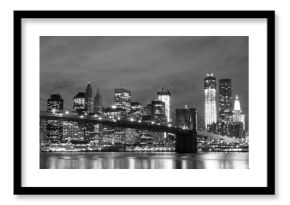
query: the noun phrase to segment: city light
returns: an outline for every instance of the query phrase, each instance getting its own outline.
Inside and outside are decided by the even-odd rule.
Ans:
[[[114,105],[107,107],[103,106],[99,109],[88,110],[87,100],[83,92],[78,93],[73,99],[74,105],[74,110],[70,111],[64,108],[63,100],[60,95],[48,100],[46,115],[43,121],[54,123],[49,126],[45,125],[40,125],[46,130],[42,135],[45,141],[47,137],[51,146],[50,151],[66,151],[70,147],[76,147],[73,151],[100,151],[107,150],[103,147],[109,147],[123,151],[138,151],[142,152],[159,151],[175,151],[175,141],[184,135],[184,141],[188,134],[197,132],[197,142],[199,145],[198,150],[218,152],[223,149],[229,151],[237,151],[238,148],[245,151],[248,144],[241,139],[243,135],[235,133],[243,133],[237,129],[241,129],[241,120],[244,126],[245,116],[241,112],[241,106],[238,97],[236,97],[235,106],[228,111],[230,106],[225,106],[226,101],[231,101],[231,95],[227,94],[229,81],[226,78],[221,85],[226,94],[221,97],[221,92],[219,92],[219,104],[216,108],[216,79],[212,74],[208,74],[204,81],[204,95],[205,115],[203,119],[197,116],[197,109],[187,105],[183,108],[177,108],[175,113],[171,112],[172,116],[174,116],[175,122],[171,122],[170,114],[170,105],[171,95],[168,90],[166,91],[157,92],[157,99],[152,100],[149,104],[143,105],[139,102],[131,102],[131,91],[118,88],[115,92],[115,100]],[[225,111],[230,113],[231,127],[224,128],[220,124],[222,105]],[[220,134],[218,125],[227,131],[227,134]],[[205,131],[203,125],[199,124],[205,122],[207,131]],[[100,102],[94,104],[98,109],[100,106]],[[64,115],[69,115],[66,119],[60,117]],[[219,116],[217,116],[217,108],[219,108]],[[94,118],[100,120],[99,122],[92,119]],[[92,148],[97,144],[98,148]],[[46,132],[49,133],[45,138]],[[78,120],[79,117],[84,120]],[[41,111],[41,115],[45,112]]]
[[[166,91],[165,92],[163,87],[162,90],[163,91],[157,92],[158,98],[158,100],[164,102],[165,106],[165,114],[167,122],[170,122],[171,120],[170,111],[171,113],[170,108],[170,100],[171,96],[169,95],[171,95],[169,91],[168,90]]]
[[[242,114],[242,112],[239,99],[238,95],[237,94],[235,100],[234,104],[233,117],[233,122],[242,122],[243,124],[243,129],[245,132],[245,116],[246,115]]]
[[[125,112],[129,112],[131,108],[131,91],[127,90],[123,88],[117,88],[116,90],[115,88],[114,101],[114,106],[116,106],[116,108],[121,108],[125,110],[127,111]]]
[[[206,129],[209,127],[207,126],[217,122],[216,100],[216,78],[212,76],[214,75],[212,74],[207,74],[207,77],[203,80],[205,80],[204,88],[205,100],[205,127]]]

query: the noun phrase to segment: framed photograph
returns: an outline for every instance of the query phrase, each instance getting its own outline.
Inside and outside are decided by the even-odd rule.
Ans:
[[[275,56],[275,11],[14,11],[14,194],[136,194],[140,195],[223,194],[275,194]]]

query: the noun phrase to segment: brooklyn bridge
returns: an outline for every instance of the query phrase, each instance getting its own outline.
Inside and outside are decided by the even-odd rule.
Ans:
[[[146,130],[154,132],[161,132],[175,134],[176,138],[175,147],[175,151],[181,153],[197,153],[197,136],[203,136],[224,141],[228,143],[239,143],[238,139],[231,138],[203,131],[197,131],[196,127],[196,123],[194,120],[193,125],[194,125],[192,130],[185,129],[173,126],[170,124],[163,124],[151,122],[142,121],[126,120],[122,120],[103,118],[96,115],[90,116],[81,116],[68,113],[70,112],[64,113],[54,113],[40,112],[40,119],[45,120],[58,120],[62,121],[75,122],[89,124],[99,124],[119,128],[128,128],[142,130]]]

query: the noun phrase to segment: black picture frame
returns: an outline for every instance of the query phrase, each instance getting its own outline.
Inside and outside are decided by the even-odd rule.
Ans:
[[[209,195],[271,195],[275,194],[275,100],[275,11],[14,11],[14,194],[17,195],[82,195],[125,195]],[[267,23],[267,103],[267,187],[22,187],[22,171],[21,148],[22,140],[21,135],[22,121],[21,123],[22,112],[21,108],[22,104],[22,94],[21,90],[22,80],[22,71],[21,64],[22,60],[21,45],[22,33],[21,29],[22,23],[22,19],[29,19],[33,18],[41,19],[56,18],[144,18],[176,18],[180,19],[185,18],[193,18],[246,19],[266,19]]]

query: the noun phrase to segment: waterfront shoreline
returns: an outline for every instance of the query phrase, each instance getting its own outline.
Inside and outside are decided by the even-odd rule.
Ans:
[[[160,152],[40,152],[40,169],[249,169],[249,153],[237,153],[239,152],[225,153],[220,152],[218,153],[190,153]]]

